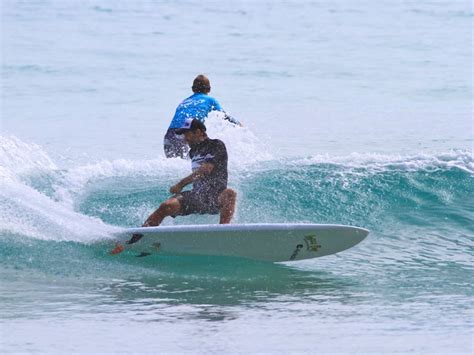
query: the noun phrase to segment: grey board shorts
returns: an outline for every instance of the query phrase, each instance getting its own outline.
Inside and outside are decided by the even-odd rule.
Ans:
[[[208,194],[199,193],[195,191],[191,190],[182,192],[176,196],[180,203],[181,207],[181,211],[176,215],[184,216],[192,214],[219,214],[220,211],[218,199],[220,192],[216,193]]]

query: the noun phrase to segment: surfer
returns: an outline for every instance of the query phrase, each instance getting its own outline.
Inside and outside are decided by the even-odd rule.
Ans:
[[[227,188],[228,175],[227,168],[228,157],[225,145],[221,140],[209,138],[206,133],[206,127],[202,122],[196,119],[186,119],[182,128],[177,129],[177,134],[183,134],[185,140],[191,148],[189,154],[192,164],[192,173],[174,185],[169,190],[174,196],[163,202],[156,211],[151,214],[144,223],[143,227],[159,226],[165,217],[171,216],[173,217],[194,214],[220,214],[220,224],[229,224],[234,214],[237,194],[233,189]],[[133,234],[127,244],[134,244],[142,238],[143,234]],[[117,254],[125,250],[121,244],[117,244],[110,254]],[[192,189],[188,191],[182,191],[184,187],[192,183]]]
[[[176,133],[184,136],[185,141],[191,148],[189,154],[192,164],[193,173],[184,178],[170,188],[170,192],[175,196],[162,203],[158,209],[148,217],[143,226],[158,226],[166,216],[173,216],[195,214],[220,214],[220,224],[229,224],[234,213],[237,192],[227,187],[228,174],[227,169],[228,156],[225,144],[219,139],[210,139],[207,135],[205,126],[200,120],[187,118],[181,128],[177,129]],[[192,183],[194,187],[189,191],[182,191],[184,187]]]
[[[218,101],[214,98],[208,95],[211,90],[210,81],[205,75],[198,75],[193,82],[192,91],[195,93],[181,102],[178,106],[168,129],[164,137],[164,151],[167,158],[173,158],[177,157],[186,158],[189,149],[183,136],[176,132],[184,123],[187,118],[194,118],[204,123],[209,113],[213,111],[220,111],[224,113],[224,119],[236,125],[241,125],[241,123],[225,113]]]

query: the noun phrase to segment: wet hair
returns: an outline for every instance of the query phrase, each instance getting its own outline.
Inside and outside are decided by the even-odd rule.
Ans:
[[[211,88],[209,79],[204,75],[200,74],[202,75],[199,75],[194,79],[192,89],[194,93],[204,93],[206,94],[210,92]]]

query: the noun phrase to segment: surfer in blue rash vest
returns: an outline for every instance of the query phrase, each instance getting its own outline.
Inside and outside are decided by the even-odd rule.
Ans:
[[[202,122],[196,119],[186,119],[183,126],[177,130],[177,134],[183,134],[185,140],[191,148],[189,154],[192,165],[192,173],[171,187],[170,191],[174,196],[163,202],[156,211],[151,214],[144,223],[143,227],[159,226],[165,217],[173,217],[194,214],[220,214],[220,224],[229,224],[234,214],[237,194],[233,189],[227,188],[228,173],[227,168],[228,157],[225,145],[221,140],[209,138],[206,133],[206,127]],[[127,244],[134,244],[144,236],[140,234],[133,234]],[[111,252],[111,254],[118,254],[125,249],[119,242]],[[192,183],[194,187],[188,191],[182,191],[184,187]]]
[[[225,113],[218,101],[214,98],[208,95],[211,90],[210,81],[205,75],[198,75],[193,82],[192,91],[195,93],[181,102],[178,106],[168,129],[164,137],[164,150],[166,158],[173,158],[177,157],[186,158],[189,149],[183,136],[175,133],[184,123],[187,118],[194,118],[204,123],[209,113],[213,111],[220,111],[224,113],[224,119],[229,121],[234,124],[241,126],[240,122]]]

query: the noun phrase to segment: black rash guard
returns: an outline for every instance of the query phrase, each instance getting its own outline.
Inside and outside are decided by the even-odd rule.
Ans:
[[[227,188],[228,176],[227,166],[228,162],[228,157],[226,148],[224,143],[217,139],[211,139],[207,138],[202,142],[192,146],[188,156],[191,158],[193,172],[200,168],[201,165],[205,163],[210,163],[214,165],[214,168],[211,173],[193,182],[193,192],[206,195],[218,195]]]

